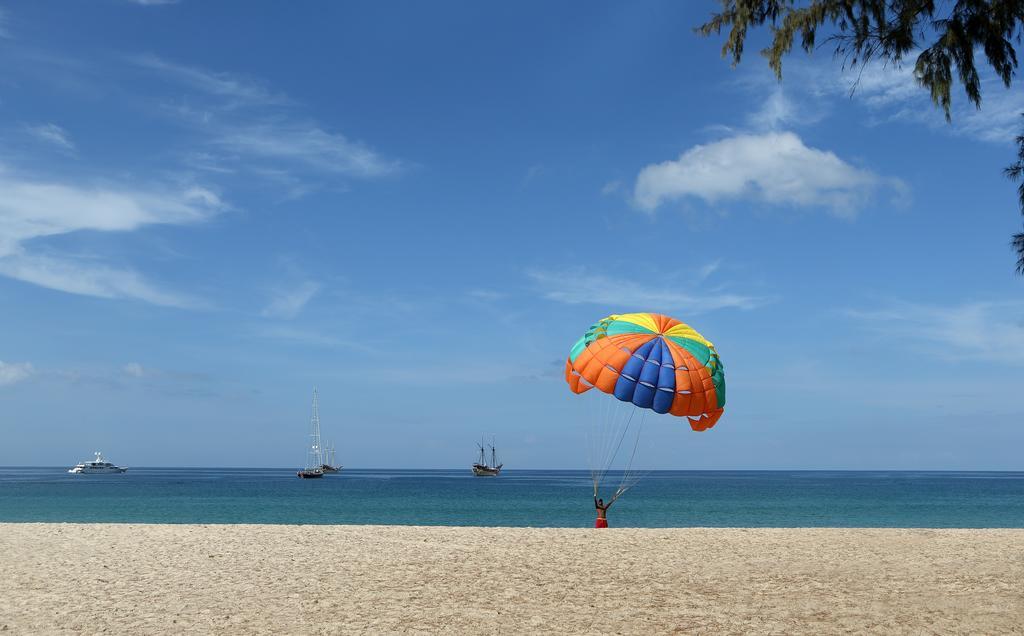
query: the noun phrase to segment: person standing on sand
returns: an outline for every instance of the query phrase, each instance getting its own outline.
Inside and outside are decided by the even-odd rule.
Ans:
[[[608,505],[604,504],[603,499],[600,499],[595,496],[594,503],[597,510],[597,518],[595,522],[595,528],[608,528],[608,525],[606,515],[608,509],[611,505],[611,501]]]

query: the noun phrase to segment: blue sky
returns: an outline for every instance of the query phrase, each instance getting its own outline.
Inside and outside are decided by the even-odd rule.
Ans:
[[[726,365],[729,399],[725,416],[711,432],[696,434],[672,417],[650,419],[643,433],[639,463],[652,468],[1024,469],[1024,302],[1007,241],[1021,227],[1012,185],[1001,176],[1024,106],[1024,93],[986,78],[983,111],[958,102],[948,125],[904,70],[869,65],[860,75],[842,73],[828,55],[793,56],[779,85],[755,52],[735,71],[719,56],[721,41],[692,34],[714,3],[415,3],[228,3],[99,0],[0,6],[0,465],[70,465],[97,449],[128,465],[294,466],[302,462],[311,387],[320,386],[322,421],[344,464],[355,467],[453,467],[468,463],[480,434],[495,434],[509,467],[586,467],[584,436],[594,411],[590,396],[572,396],[560,376],[568,348],[591,323],[610,313],[657,310],[687,321],[715,342]]]

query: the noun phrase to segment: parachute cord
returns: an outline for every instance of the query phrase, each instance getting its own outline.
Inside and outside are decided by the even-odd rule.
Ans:
[[[626,484],[632,475],[632,468],[639,444],[640,438],[642,433],[643,417],[641,423],[637,430],[633,448],[624,472],[619,486],[616,493],[620,494],[625,491]]]
[[[608,458],[600,477],[599,482],[603,482],[606,475],[617,456],[623,440],[628,432],[634,415],[638,409],[634,406],[631,411],[617,443],[614,446],[614,450]]]
[[[604,471],[614,439],[613,432],[619,428],[619,416],[622,410],[616,408],[618,401],[602,399],[595,399],[591,397],[592,402],[591,415],[592,419],[586,427],[588,461],[595,498],[599,495],[600,484],[604,476]]]
[[[639,481],[632,469],[638,448],[646,413],[646,410],[641,416],[641,420],[637,428],[636,437],[632,451],[621,480],[612,498],[611,502],[613,502]]]
[[[587,450],[594,497],[599,498],[602,484],[606,482],[627,437],[632,429],[636,430],[636,437],[624,470],[608,503],[610,505],[641,480],[646,473],[640,474],[633,470],[633,464],[638,453],[639,443],[647,413],[646,409],[639,409],[641,413],[637,426],[632,426],[638,407],[630,403],[617,400],[599,400],[595,405],[594,413],[597,417],[591,422],[587,432]]]
[[[596,400],[591,396],[593,406],[591,410],[591,419],[584,428],[587,440],[587,456],[595,498],[599,493],[600,483],[603,477],[602,469],[607,456],[609,446],[610,426],[614,425],[612,409],[614,405],[603,399]]]
[[[607,400],[600,400],[602,413],[594,427],[599,427],[600,434],[595,447],[595,463],[593,464],[594,472],[595,490],[599,490],[613,439],[612,431],[616,430],[619,412],[615,409],[616,404]]]

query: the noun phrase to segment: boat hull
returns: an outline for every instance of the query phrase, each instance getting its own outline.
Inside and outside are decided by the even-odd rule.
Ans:
[[[498,476],[501,470],[501,466],[494,467],[476,464],[472,466],[472,471],[475,476],[486,477],[491,477]]]
[[[302,479],[306,479],[323,478],[323,472],[316,470],[302,470],[297,472],[297,476]]]

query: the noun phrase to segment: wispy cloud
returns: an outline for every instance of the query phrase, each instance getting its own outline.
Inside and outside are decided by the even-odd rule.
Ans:
[[[249,105],[272,104],[281,104],[289,102],[285,96],[271,92],[265,85],[254,79],[228,73],[210,71],[198,68],[174,63],[152,55],[143,55],[130,58],[137,66],[161,73],[167,78],[208,94],[240,102]]]
[[[839,70],[832,61],[794,61],[788,65],[785,86],[791,96],[801,97],[789,102],[803,109],[821,108],[837,98],[847,99],[862,105],[870,112],[872,123],[899,122],[915,123],[961,136],[988,142],[1010,143],[1021,128],[1020,112],[1024,111],[1024,92],[1017,87],[1007,89],[986,65],[979,66],[983,97],[981,111],[968,102],[959,86],[953,86],[952,122],[947,123],[941,110],[932,104],[928,91],[920,86],[913,74],[915,54],[910,54],[908,63],[893,65],[879,61]]]
[[[788,123],[792,118],[792,110],[791,103],[785,98],[781,89],[776,89],[769,98],[765,100],[761,108],[753,113],[749,118],[752,124],[757,128],[772,130],[776,129],[780,124]]]
[[[122,366],[119,373],[111,374],[107,373],[96,376],[96,379],[103,379],[104,375],[110,380],[116,382],[125,376],[129,376],[133,380],[146,380],[148,385],[172,394],[193,394],[197,392],[198,387],[188,385],[203,384],[209,384],[214,378],[207,374],[199,372],[162,369],[143,365],[137,362],[129,362]]]
[[[196,186],[179,192],[122,188],[114,186],[87,187],[48,181],[24,179],[0,170],[0,190],[5,194],[0,199],[0,257],[9,254],[17,244],[33,238],[63,234],[79,230],[128,231],[150,224],[184,224],[205,220],[221,206],[219,198],[208,190]]]
[[[127,0],[131,3],[140,5],[145,6],[156,6],[176,4],[180,2],[180,0]]]
[[[1024,110],[1024,93],[1018,89],[1006,89],[987,67],[981,69],[983,100],[980,111],[958,92],[954,94],[951,126],[946,123],[941,111],[931,103],[928,92],[920,87],[913,75],[912,65],[895,66],[874,62],[863,67],[847,71],[830,84],[838,91],[845,91],[874,111],[878,116],[892,120],[915,122],[950,131],[956,134],[990,142],[1009,143],[1020,129],[1021,121],[1020,113]]]
[[[423,387],[461,385],[506,385],[511,381],[539,380],[550,381],[552,375],[539,370],[532,365],[518,363],[506,360],[499,362],[482,361],[478,356],[471,356],[464,359],[450,358],[441,363],[405,363],[401,365],[393,365],[370,367],[360,370],[360,376],[364,381],[371,380],[395,386]],[[560,361],[563,368],[565,361]]]
[[[231,389],[223,379],[202,372],[165,369],[143,365],[138,362],[129,362],[119,367],[91,367],[83,369],[62,369],[50,371],[47,375],[51,378],[68,383],[85,386],[102,386],[105,390],[118,392],[129,391],[141,391],[152,392],[175,397],[199,397],[228,396]]]
[[[854,167],[831,152],[809,147],[793,132],[742,134],[711,143],[692,147],[675,160],[645,166],[637,177],[634,189],[634,202],[642,210],[652,212],[664,203],[693,196],[712,204],[724,200],[752,199],[774,205],[824,208],[835,216],[854,217],[875,191],[886,186],[902,194],[906,187],[898,179],[882,177],[868,170]]]
[[[73,154],[76,150],[75,144],[71,140],[66,130],[53,123],[28,125],[24,128],[29,134],[44,142],[55,146],[59,149]]]
[[[0,170],[0,189],[4,194],[0,199],[0,275],[64,292],[107,298],[133,298],[160,305],[182,307],[195,307],[203,304],[185,295],[162,291],[134,270],[118,268],[90,260],[38,252],[38,240],[83,231],[127,232],[153,224],[188,224],[205,220],[223,208],[219,198],[206,188],[193,187],[180,191],[106,185],[85,186],[24,178]]]
[[[174,63],[152,55],[130,58],[136,66],[155,73],[167,81],[193,89],[196,99],[168,106],[166,111],[202,135],[204,151],[192,151],[191,155],[204,157],[202,166],[214,166],[220,172],[242,168],[255,172],[268,171],[276,176],[274,182],[286,186],[291,196],[303,194],[313,188],[298,182],[307,180],[296,175],[301,172],[361,179],[369,179],[395,174],[403,168],[402,162],[386,158],[365,144],[309,119],[296,115],[297,105],[282,94],[271,91],[265,84],[251,78]]]
[[[261,123],[239,127],[227,126],[221,129],[213,143],[227,151],[260,158],[297,162],[315,170],[340,174],[345,176],[366,178],[384,176],[397,172],[400,167],[399,162],[386,160],[362,143],[352,141],[340,134],[330,133],[309,122],[284,121],[272,123]]]
[[[906,65],[896,66],[879,62],[872,62],[866,65],[846,69],[836,75],[833,69],[831,80],[818,85],[814,89],[820,91],[827,91],[833,94],[841,93],[862,101],[872,107],[885,107],[921,98],[927,99],[927,94],[918,84],[913,74],[912,67]]]
[[[612,277],[594,273],[580,268],[561,270],[531,270],[526,273],[545,299],[568,304],[596,304],[620,311],[634,311],[647,310],[693,314],[728,308],[750,309],[766,303],[768,299],[716,290],[685,289],[668,281],[663,285],[653,286],[638,284],[636,280]]]
[[[321,288],[319,283],[311,281],[306,281],[292,288],[278,291],[275,298],[262,310],[261,314],[266,317],[291,319],[296,317]]]
[[[523,186],[529,185],[534,180],[540,176],[545,172],[545,168],[544,164],[539,163],[530,166],[525,173],[523,180]]]
[[[344,348],[366,351],[371,350],[368,346],[357,341],[348,339],[332,334],[326,334],[312,329],[295,327],[284,325],[262,325],[251,330],[250,335],[256,337],[296,344],[306,345],[315,347]]]
[[[8,29],[8,18],[6,12],[3,8],[0,8],[0,38],[10,38],[10,33]]]
[[[55,258],[25,254],[15,254],[0,259],[0,275],[54,290],[80,295],[111,299],[124,298],[140,300],[162,306],[195,309],[205,307],[206,303],[189,295],[163,290],[132,269],[124,269],[96,264],[81,259]]]
[[[787,86],[773,80],[767,81],[761,76],[755,79],[750,76],[738,82],[754,99],[759,106],[746,117],[747,128],[755,132],[764,132],[792,130],[817,124],[827,115],[828,109],[817,103],[806,99],[793,98],[793,93],[799,95],[799,91],[787,91]],[[708,126],[707,133],[713,134],[717,131],[720,136],[729,136],[736,134],[736,130],[726,126]]]
[[[136,362],[132,362],[125,364],[122,368],[123,372],[131,377],[140,378],[146,375],[146,370],[142,366],[142,365]]]
[[[698,279],[702,281],[706,279],[719,270],[721,263],[721,258],[708,263],[700,267],[698,271]]]
[[[466,293],[471,298],[479,301],[490,302],[497,301],[507,297],[507,293],[489,289],[473,289]]]
[[[7,363],[0,360],[0,386],[13,384],[24,380],[30,377],[35,372],[32,364],[27,362],[17,363]]]
[[[622,181],[617,179],[608,182],[603,185],[600,192],[603,196],[608,196],[619,193],[623,187]]]
[[[937,306],[907,303],[896,303],[881,309],[847,311],[847,315],[861,322],[878,334],[921,349],[936,357],[957,360],[969,360],[1024,365],[1024,301],[980,302],[948,306]]]

